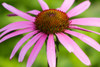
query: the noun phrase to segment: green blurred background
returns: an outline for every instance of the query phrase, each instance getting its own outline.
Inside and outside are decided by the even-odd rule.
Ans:
[[[4,8],[3,8],[1,4],[4,2],[8,3],[22,11],[26,12],[30,10],[36,9],[42,11],[42,10],[37,0],[0,0],[0,28],[4,27],[5,26],[10,23],[19,21],[23,21],[26,20],[20,17],[11,17],[5,16],[10,13],[12,12],[10,12]],[[21,47],[12,60],[9,60],[10,55],[13,49],[16,44],[25,34],[21,35],[20,35],[12,38],[0,44],[0,67],[26,67],[27,60],[33,47],[28,51],[23,62],[22,63],[18,63],[18,56],[20,51],[22,47]],[[73,53],[69,53],[61,44],[59,47],[59,53],[57,54],[58,56],[58,67],[88,67],[88,66],[84,65]],[[89,67],[100,67],[100,52],[97,51],[83,42],[77,38],[72,36],[72,37],[80,47],[85,52],[90,59],[91,61],[91,63],[93,65],[89,66]],[[91,4],[90,8],[83,13],[73,18],[89,17],[100,17],[100,0],[91,0]],[[44,45],[37,58],[34,63],[32,67],[47,67],[46,49],[46,45]],[[52,9],[60,7],[60,6],[63,2],[65,0],[44,0],[49,6]],[[100,43],[100,39],[99,35],[94,34],[92,33],[86,32],[75,30],[76,31],[81,32],[79,33],[83,33],[91,37],[96,40],[96,41]],[[91,30],[95,31],[100,32],[100,28],[96,27],[92,27],[82,26],[81,27]],[[72,7],[72,8],[82,2],[86,0],[76,0],[76,1]]]

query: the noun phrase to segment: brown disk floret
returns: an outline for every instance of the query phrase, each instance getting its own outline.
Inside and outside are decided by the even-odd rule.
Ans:
[[[55,9],[50,9],[48,10],[42,11],[41,13],[37,15],[35,23],[36,27],[36,29],[41,31],[42,32],[46,33],[47,34],[52,34],[60,32],[62,32],[66,29],[68,28],[69,24],[69,19],[67,15],[65,15],[67,14],[63,12]]]

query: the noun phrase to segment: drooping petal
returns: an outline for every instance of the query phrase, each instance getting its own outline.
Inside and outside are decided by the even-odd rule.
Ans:
[[[71,20],[71,24],[78,25],[93,26],[100,27],[100,18],[78,18],[80,19],[75,19]]]
[[[19,30],[9,34],[4,37],[0,40],[0,43],[12,37],[22,34],[29,32],[34,31],[33,28],[26,28],[28,29]]]
[[[71,45],[74,50],[73,52],[80,60],[81,61],[85,64],[87,65],[91,65],[91,63],[88,57],[87,56],[80,48],[70,37],[62,33],[62,34],[65,38],[67,42],[68,41],[70,45]]]
[[[75,0],[64,0],[64,1],[60,8],[57,9],[60,10],[64,12],[66,12],[73,4]]]
[[[50,67],[56,67],[56,57],[55,46],[53,34],[50,34],[48,38],[47,45],[47,55],[48,63]]]
[[[26,41],[35,34],[39,32],[37,30],[35,31],[30,33],[23,37],[16,45],[13,50],[11,54],[10,59],[12,59],[15,54],[25,41]]]
[[[85,11],[85,10],[89,8],[90,4],[91,4],[89,0],[83,2],[82,3],[75,7],[67,13],[68,17],[71,17],[76,16],[80,14]]]
[[[81,28],[77,26],[69,26],[69,28],[80,30],[93,33],[100,35],[100,33],[93,31],[82,28]]]
[[[25,67],[31,67],[35,60],[43,45],[43,44],[45,41],[47,37],[47,35],[45,33],[37,42],[34,47],[29,57],[27,62],[27,66]]]
[[[22,49],[19,55],[18,61],[21,62],[23,61],[24,57],[31,46],[44,34],[40,32],[41,33],[39,33],[32,38]]]
[[[98,43],[93,39],[83,34],[76,32],[68,30],[65,31],[65,32],[78,38],[92,47],[97,50],[100,51],[100,47],[99,43]]]
[[[15,16],[19,16],[16,14],[9,14],[6,16],[10,17]]]
[[[33,22],[25,21],[19,21],[21,22],[16,22],[9,24],[1,29],[0,28],[0,32],[4,31],[10,28],[12,28],[16,26],[25,25],[33,25],[34,26]]]
[[[45,10],[49,9],[48,5],[42,0],[38,0],[38,1],[40,4],[42,9]]]
[[[37,15],[41,12],[37,10],[32,10],[25,13],[29,14],[28,13],[35,15]],[[8,14],[9,17],[13,16],[17,16],[19,15],[13,14]]]
[[[3,6],[8,10],[14,13],[15,14],[16,14],[21,17],[30,21],[34,21],[33,22],[35,21],[35,17],[33,17],[21,11],[10,5],[5,3],[2,3]]]
[[[0,36],[1,37],[10,32],[14,30],[21,29],[28,28],[32,27],[33,29],[33,25],[20,25],[22,26],[17,26],[7,30],[3,32]]]
[[[58,33],[55,35],[59,38],[58,39],[62,44],[70,53],[73,52],[73,49],[67,41],[66,43],[66,40],[64,36],[62,34]]]

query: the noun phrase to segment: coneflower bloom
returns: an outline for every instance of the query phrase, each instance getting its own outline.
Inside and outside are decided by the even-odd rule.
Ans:
[[[56,55],[55,46],[54,35],[58,38],[59,42],[71,53],[71,52],[75,54],[79,59],[82,62],[86,65],[91,65],[91,63],[88,57],[87,56],[73,40],[67,34],[73,35],[74,36],[78,38],[92,47],[97,50],[100,51],[100,45],[93,39],[81,33],[79,33],[71,30],[74,29],[90,32],[95,33],[99,35],[100,35],[100,33],[89,30],[82,28],[78,27],[77,25],[91,26],[95,26],[100,27],[100,18],[85,18],[71,19],[70,21],[70,18],[78,15],[85,11],[90,6],[90,2],[91,1],[87,0],[78,5],[72,9],[67,13],[65,13],[72,5],[73,4],[75,0],[64,0],[64,1],[60,8],[54,9],[49,9],[48,5],[42,0],[38,0],[43,10],[44,11],[33,10],[26,13],[23,12],[19,10],[12,6],[5,3],[2,3],[2,4],[5,8],[15,14],[10,14],[7,16],[19,16],[23,18],[28,20],[29,21],[25,21],[15,22],[10,24],[1,29],[0,28],[0,32],[4,32],[0,35],[2,38],[0,41],[0,43],[12,37],[29,32],[29,33],[22,38],[16,45],[11,54],[10,59],[12,59],[15,54],[22,45],[25,42],[30,38],[29,42],[23,47],[19,55],[19,62],[22,62],[25,56],[25,55],[30,48],[31,47],[35,44],[33,49],[28,59],[27,63],[27,67],[31,67],[35,60],[44,43],[46,40],[47,38],[47,57],[48,63],[50,67],[56,67]],[[30,14],[28,13],[36,15],[36,17],[33,17],[27,14]],[[6,33],[8,35],[4,36]],[[9,33],[10,31],[11,33]],[[12,31],[14,32],[11,32]]]

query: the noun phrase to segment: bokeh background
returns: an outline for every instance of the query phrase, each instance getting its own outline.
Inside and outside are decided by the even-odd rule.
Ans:
[[[9,17],[6,15],[12,13],[10,12],[4,8],[3,8],[1,4],[4,2],[8,3],[22,11],[26,12],[30,10],[36,9],[42,11],[42,10],[37,0],[0,0],[0,28],[4,27],[5,26],[10,23],[19,21],[23,21],[26,20],[20,17]],[[20,35],[9,39],[2,43],[0,43],[0,67],[26,67],[27,60],[33,47],[28,51],[23,62],[22,63],[18,63],[18,57],[19,53],[22,48],[23,47],[21,47],[12,60],[9,60],[10,55],[13,49],[16,44],[25,34],[21,35]],[[73,53],[69,53],[61,44],[59,47],[59,53],[57,53],[58,59],[57,67],[87,67],[89,66],[84,65]],[[87,55],[90,58],[92,65],[90,66],[89,67],[100,67],[100,52],[97,51],[86,44],[77,38],[73,36],[72,37],[80,47]],[[100,17],[100,0],[91,0],[91,4],[90,8],[83,13],[73,18],[88,17]],[[32,67],[46,67],[48,66],[47,62],[46,53],[46,46],[45,43],[37,58]],[[44,0],[49,6],[52,9],[60,7],[60,6],[63,2],[65,0]],[[97,35],[93,33],[86,32],[75,30],[75,31],[86,34],[87,35],[91,37],[96,40],[96,41],[100,43],[100,35]],[[81,26],[81,27],[91,30],[95,31],[100,32],[100,27],[93,27]],[[86,0],[76,0],[76,2],[74,4],[71,8],[72,8],[82,2]],[[25,45],[24,43],[23,45]]]

